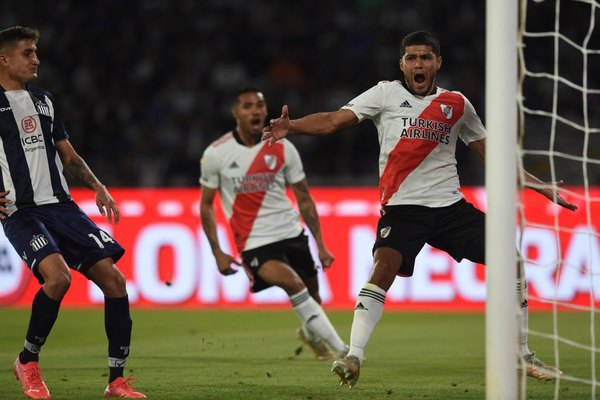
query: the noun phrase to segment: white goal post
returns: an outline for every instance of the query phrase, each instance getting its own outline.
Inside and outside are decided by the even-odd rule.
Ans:
[[[486,399],[505,400],[517,399],[517,379],[518,305],[515,291],[516,277],[516,212],[517,162],[516,158],[517,130],[517,40],[518,0],[487,0],[486,15],[486,125],[488,130],[485,175],[487,198],[486,247],[486,280],[487,296],[485,325],[486,329]]]
[[[522,351],[531,353],[525,338],[532,338],[545,359],[562,371],[550,386],[553,399],[596,399],[599,392],[600,338],[600,231],[598,218],[600,202],[600,78],[600,0],[486,0],[486,123],[488,130],[486,164],[487,219],[486,228],[486,399],[527,399],[527,381],[519,357]],[[543,210],[526,204],[527,190],[518,183],[517,176],[523,177],[525,168],[547,182],[566,181],[561,193],[579,209],[575,212],[549,203]],[[527,319],[522,318],[516,291],[516,262],[523,266],[531,290],[528,297],[539,310],[552,311],[552,321],[532,323],[533,328],[527,328]]]

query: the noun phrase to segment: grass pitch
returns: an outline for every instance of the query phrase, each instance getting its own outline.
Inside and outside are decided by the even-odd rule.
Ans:
[[[300,343],[295,336],[298,320],[291,310],[269,310],[229,311],[224,310],[184,311],[171,309],[149,310],[132,309],[134,326],[131,356],[125,373],[137,376],[134,386],[147,394],[149,399],[227,399],[291,399],[314,400],[339,399],[485,399],[484,314],[416,313],[386,312],[372,337],[358,384],[351,390],[337,386],[337,378],[329,372],[331,362],[316,361],[308,348],[296,355]],[[107,380],[106,344],[102,309],[63,309],[42,354],[40,365],[53,399],[101,399]],[[0,399],[25,399],[10,367],[22,345],[30,310],[0,308]],[[527,378],[527,399],[571,399],[593,399],[591,385],[562,379],[559,384],[538,382]],[[560,368],[569,375],[591,380],[591,356],[589,352],[561,346]],[[558,315],[561,336],[590,344],[590,314],[566,313]],[[328,312],[343,339],[349,340],[352,313],[348,311]],[[544,360],[554,363],[551,340],[532,337],[529,345]],[[552,314],[538,313],[530,316],[531,328],[541,331],[551,331]]]

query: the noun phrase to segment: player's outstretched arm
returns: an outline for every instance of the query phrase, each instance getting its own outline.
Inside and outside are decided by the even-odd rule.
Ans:
[[[564,199],[559,192],[559,188],[564,184],[563,180],[558,181],[546,182],[542,181],[538,178],[526,171],[524,171],[524,177],[525,179],[524,186],[532,189],[541,194],[558,205],[571,211],[575,211],[578,207]]]
[[[262,140],[269,140],[272,144],[290,134],[321,135],[325,135],[330,134],[342,128],[358,123],[358,119],[352,111],[344,109],[331,112],[324,112],[312,114],[295,120],[290,120],[289,117],[288,105],[282,106],[282,113],[279,118],[270,120],[270,124],[263,129],[263,133]]]
[[[563,185],[563,181],[551,182],[543,182],[538,178],[526,171],[524,171],[524,175],[525,179],[524,186],[534,190],[560,206],[572,211],[576,210],[577,206],[564,199],[557,189]],[[471,150],[475,152],[482,162],[485,162],[485,149],[486,151],[485,139],[472,142],[468,145]]]

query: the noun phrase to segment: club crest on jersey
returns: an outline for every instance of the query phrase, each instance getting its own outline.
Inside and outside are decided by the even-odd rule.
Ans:
[[[47,116],[51,118],[50,107],[46,104],[41,101],[39,101],[35,103],[35,107],[39,114],[41,114]]]
[[[264,155],[264,160],[266,165],[269,169],[270,170],[274,170],[277,164],[277,156],[275,155],[266,154],[268,155]]]
[[[391,227],[390,226],[386,226],[388,227],[385,227],[380,230],[380,234],[381,238],[385,238],[384,239],[388,237],[391,231]]]
[[[446,118],[448,120],[452,118],[453,112],[453,107],[449,105],[444,104],[440,104],[441,111]]]
[[[251,267],[256,268],[260,265],[259,264],[257,257],[255,257],[251,260],[250,265]]]

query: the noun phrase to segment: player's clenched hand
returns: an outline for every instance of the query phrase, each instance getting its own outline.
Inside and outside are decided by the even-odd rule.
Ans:
[[[8,214],[8,210],[4,206],[13,202],[12,201],[5,197],[11,192],[9,191],[0,191],[0,220],[5,219]]]
[[[263,133],[262,140],[269,140],[271,146],[277,141],[285,137],[288,133],[290,125],[289,117],[288,112],[288,106],[284,105],[282,108],[282,113],[280,118],[270,120],[270,124],[263,129]]]
[[[319,258],[323,269],[329,268],[332,264],[335,259],[335,258],[332,253],[330,253],[328,249],[323,247],[322,249],[319,249]]]
[[[215,255],[216,262],[220,273],[224,275],[231,275],[237,273],[239,270],[232,268],[231,263],[236,265],[241,266],[241,263],[227,253],[220,252]]]
[[[106,216],[109,223],[111,223],[114,217],[114,223],[118,225],[120,218],[120,213],[118,208],[114,200],[104,185],[99,185],[96,189],[96,204],[98,209],[102,216]]]

